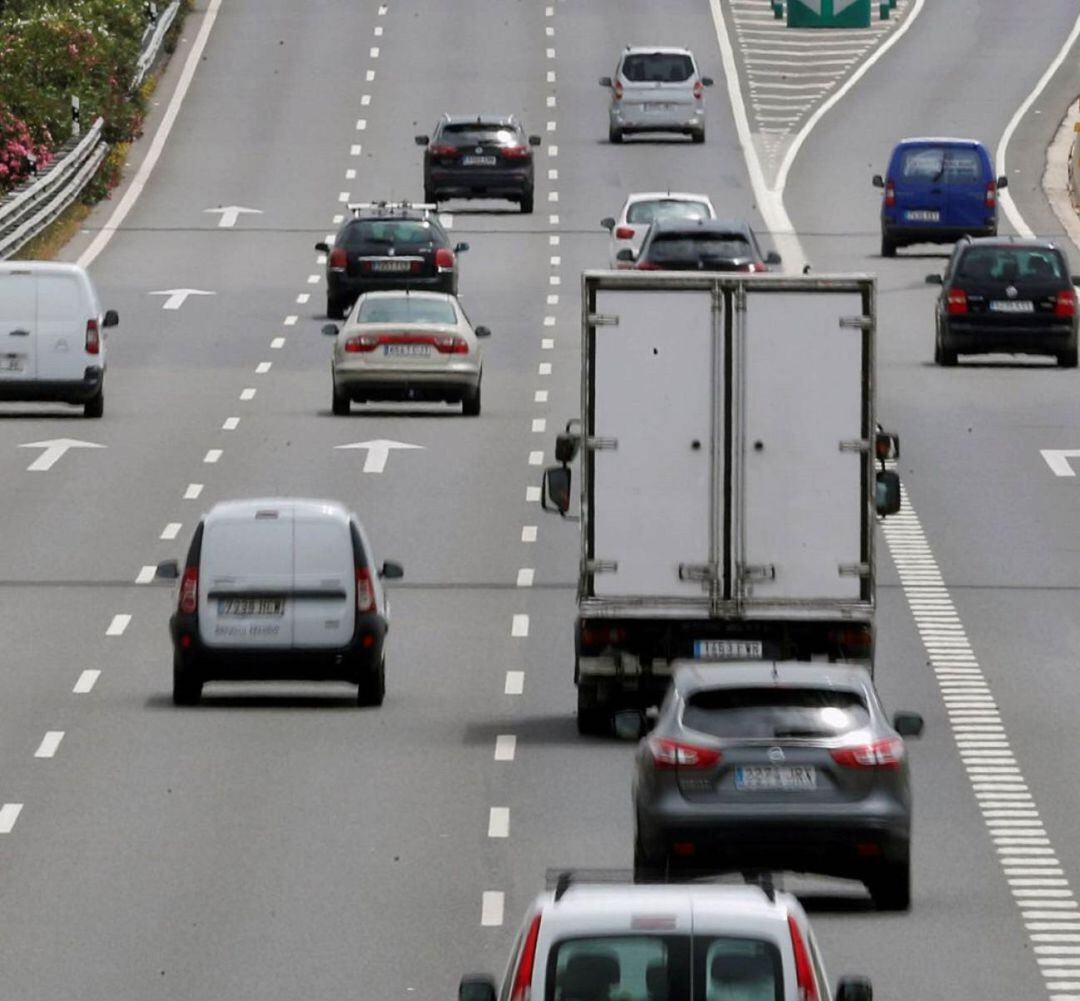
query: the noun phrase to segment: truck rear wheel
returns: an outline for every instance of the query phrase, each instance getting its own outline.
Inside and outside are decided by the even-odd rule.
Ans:
[[[605,736],[609,734],[611,723],[611,714],[607,707],[597,705],[598,694],[595,688],[591,686],[579,685],[577,701],[577,727],[579,734],[587,736]]]

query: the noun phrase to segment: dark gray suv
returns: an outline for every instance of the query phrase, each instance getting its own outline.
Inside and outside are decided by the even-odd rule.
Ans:
[[[910,901],[911,792],[904,737],[921,734],[923,720],[915,713],[899,713],[890,726],[866,669],[852,665],[781,662],[703,664],[682,662],[675,666],[672,684],[652,733],[642,741],[637,752],[634,791],[636,822],[634,869],[638,881],[662,879],[671,875],[757,869],[793,870],[863,880],[880,909],[907,909]]]

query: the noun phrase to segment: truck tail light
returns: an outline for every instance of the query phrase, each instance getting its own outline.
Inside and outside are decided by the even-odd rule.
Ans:
[[[1056,299],[1054,313],[1055,317],[1070,318],[1076,316],[1077,312],[1077,297],[1074,289],[1066,289],[1058,292]]]
[[[599,652],[606,647],[623,643],[627,637],[627,632],[624,628],[617,626],[611,626],[598,623],[592,623],[581,628],[580,641],[583,652]]]
[[[374,611],[376,606],[374,588],[369,569],[365,567],[356,567],[356,610],[361,613],[368,613]]]
[[[872,646],[872,632],[870,628],[865,626],[846,626],[830,630],[828,634],[828,642],[830,647],[838,651],[841,656],[851,659],[865,659],[870,657]]]
[[[187,566],[184,571],[179,590],[178,612],[188,615],[197,613],[198,567],[194,566]]]
[[[898,770],[905,755],[904,742],[899,738],[887,738],[873,743],[832,749],[830,754],[834,761],[842,767],[856,769],[867,769],[882,768],[888,770]]]
[[[97,319],[88,319],[86,327],[85,340],[85,349],[86,353],[96,355],[100,354],[100,337],[98,323]]]
[[[331,250],[328,261],[331,270],[341,272],[347,268],[347,254],[344,248],[336,247]]]
[[[884,189],[884,204],[888,207],[893,207],[896,205],[895,184],[891,181],[886,181]]]
[[[986,207],[992,209],[996,207],[997,199],[997,186],[995,181],[991,181],[986,184],[985,203]]]
[[[658,770],[684,769],[689,770],[700,770],[715,766],[722,758],[721,752],[714,749],[658,737],[649,737],[648,746],[652,759],[653,767]]]
[[[624,239],[622,240],[632,239],[635,233],[634,228],[627,226],[621,226],[616,228],[614,236],[618,239]]]
[[[531,985],[541,922],[541,916],[538,912],[533,918],[529,926],[514,975],[510,997],[510,1001],[530,1001],[531,995]]]
[[[794,915],[788,914],[788,923],[792,946],[795,965],[797,989],[800,1001],[819,1001],[819,994],[806,944]]]
[[[953,289],[948,292],[946,306],[947,315],[964,315],[968,313],[968,304],[966,291],[959,289]]]
[[[435,253],[435,263],[437,270],[441,273],[452,271],[455,264],[455,256],[453,251],[448,248],[438,248]]]

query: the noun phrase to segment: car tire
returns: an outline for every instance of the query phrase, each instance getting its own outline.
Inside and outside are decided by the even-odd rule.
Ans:
[[[179,655],[174,655],[173,676],[173,704],[179,706],[187,706],[199,704],[204,682],[190,666],[185,666]]]
[[[1077,347],[1067,351],[1058,353],[1057,358],[1057,363],[1059,367],[1066,368],[1076,368],[1078,364],[1078,352]]]
[[[906,858],[902,862],[887,863],[873,876],[867,879],[866,884],[877,910],[900,911],[910,910],[911,896],[911,882],[910,859]]]
[[[350,413],[351,407],[351,400],[349,396],[338,391],[335,384],[332,389],[332,411],[335,416],[346,416]]]
[[[633,861],[633,883],[638,884],[645,884],[666,882],[666,865],[646,855],[639,841],[635,837]]]
[[[704,128],[693,131],[691,134],[693,143],[698,144],[704,143],[706,137]]]
[[[883,235],[881,239],[880,255],[884,258],[894,258],[896,254],[896,244]]]
[[[376,668],[371,669],[366,675],[362,677],[358,685],[357,702],[358,706],[375,707],[383,705],[385,694],[385,656],[383,656]]]
[[[329,319],[336,320],[344,319],[345,314],[346,304],[338,297],[328,293],[326,301],[326,314]]]
[[[623,134],[622,130],[613,127],[609,127],[609,142],[612,144],[621,144],[623,141]]]
[[[463,415],[472,417],[479,416],[481,412],[481,385],[479,382],[474,388],[470,388],[466,390],[462,398],[462,411]]]
[[[527,191],[523,192],[520,204],[521,214],[532,214],[534,210],[534,194],[532,189],[528,189]]]
[[[583,736],[608,736],[611,728],[611,714],[605,706],[597,706],[597,693],[592,687],[579,685],[577,695],[577,725],[578,733]]]
[[[941,345],[940,348],[940,355],[936,359],[941,366],[948,367],[956,367],[958,360],[958,355],[956,351],[948,349]]]
[[[104,410],[104,404],[103,387],[99,387],[98,392],[84,403],[84,417],[92,419],[102,418]]]

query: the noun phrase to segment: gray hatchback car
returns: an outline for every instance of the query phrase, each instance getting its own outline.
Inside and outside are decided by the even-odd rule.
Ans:
[[[619,144],[627,134],[663,132],[689,134],[696,143],[704,142],[706,129],[703,88],[713,86],[712,78],[700,76],[694,56],[688,49],[675,47],[627,47],[621,54],[614,77],[602,77],[599,83],[611,91],[609,115],[609,141]]]
[[[916,713],[898,713],[890,726],[868,672],[860,666],[823,663],[738,663],[714,664],[676,663],[672,683],[653,732],[639,744],[635,773],[635,876],[642,882],[682,874],[759,869],[791,870],[858,879],[866,884],[878,908],[906,910],[910,902],[911,791],[903,736],[918,736],[924,723]]]

